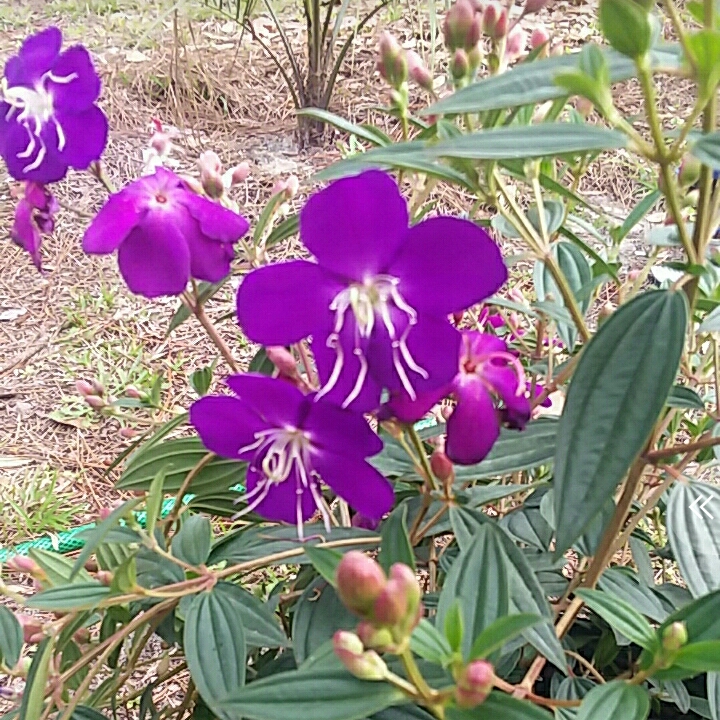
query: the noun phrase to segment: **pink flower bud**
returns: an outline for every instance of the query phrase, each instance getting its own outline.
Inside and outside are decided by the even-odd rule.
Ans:
[[[484,11],[482,24],[485,34],[493,40],[500,40],[508,33],[508,17],[506,8],[495,0],[489,2]]]
[[[131,385],[126,387],[124,393],[126,397],[134,399],[141,399],[145,396],[134,386]]]
[[[461,312],[457,312],[452,315],[452,319],[455,325],[458,326],[461,324],[464,318],[464,311],[459,311]]]
[[[364,680],[383,680],[387,675],[387,666],[374,650],[365,651],[362,642],[356,634],[342,630],[336,632],[333,638],[333,645],[335,653],[347,669],[355,676]]]
[[[378,628],[369,621],[363,621],[357,626],[356,631],[358,636],[361,640],[365,648],[378,650],[380,652],[393,651],[396,646],[391,630],[388,628]]]
[[[549,53],[551,57],[562,56],[565,52],[565,47],[563,41],[559,41],[551,45]]]
[[[36,643],[43,639],[43,624],[38,618],[24,613],[17,613],[15,616],[23,631],[23,638],[25,643]]]
[[[543,24],[538,24],[533,30],[530,36],[530,48],[534,50],[549,42],[550,38],[549,32]]]
[[[516,25],[508,36],[505,49],[505,57],[508,62],[512,62],[516,60],[524,53],[527,42],[527,34],[525,30],[518,25]]]
[[[454,467],[452,462],[443,450],[435,450],[430,457],[430,462],[431,468],[434,474],[441,482],[445,483],[451,480],[454,476]]]
[[[105,407],[106,405],[105,401],[100,397],[95,395],[91,395],[84,398],[87,405],[94,409],[99,410]]]
[[[403,631],[407,631],[416,625],[419,620],[418,615],[421,593],[416,577],[412,569],[402,563],[396,563],[391,567],[388,581],[376,600],[373,607],[373,619],[379,625],[391,627],[400,627]]]
[[[242,183],[246,181],[250,174],[250,167],[248,162],[244,161],[226,171],[226,172],[223,176],[223,180],[226,185],[231,187]]]
[[[367,614],[371,609],[376,599],[382,591],[387,582],[384,572],[378,563],[359,551],[350,551],[344,555],[337,568],[336,575],[337,592],[342,602],[351,610],[362,616]]]
[[[386,31],[381,34],[379,42],[379,56],[377,68],[382,78],[393,88],[398,89],[407,80],[408,74],[407,62],[404,54],[398,42],[391,34]]]
[[[42,569],[32,558],[22,555],[15,555],[7,560],[6,563],[7,567],[13,570],[27,574],[35,578],[42,579],[46,579],[46,574]]]
[[[225,188],[222,177],[218,173],[214,173],[209,171],[202,171],[200,177],[201,184],[204,191],[207,196],[214,199],[220,198],[224,194]]]
[[[526,0],[523,10],[523,15],[533,14],[538,12],[544,8],[547,4],[549,0]]]
[[[98,518],[101,522],[105,520],[109,517],[112,512],[111,508],[104,507],[99,509],[98,514]]]
[[[299,178],[295,175],[290,175],[286,181],[286,194],[288,199],[294,198],[297,194],[299,190]]]
[[[284,346],[272,346],[266,348],[266,353],[268,358],[275,366],[281,374],[287,377],[296,377],[298,373],[297,363],[293,355]]]
[[[443,32],[446,45],[451,52],[459,48],[469,51],[476,46],[479,41],[482,29],[482,17],[476,14],[474,6],[470,0],[456,0],[447,13],[443,25]]]
[[[91,380],[91,382],[94,394],[101,396],[101,397],[105,395],[105,388],[103,384],[99,381],[95,379]]]
[[[423,89],[429,92],[433,91],[433,79],[429,70],[418,53],[413,50],[409,50],[406,54],[406,58],[408,67],[408,72],[410,79]]]
[[[458,48],[454,53],[450,63],[450,70],[452,77],[456,80],[460,80],[466,77],[469,73],[470,67],[468,56],[466,52],[462,48]]]
[[[90,396],[95,394],[92,384],[84,380],[77,380],[75,383],[75,387],[80,394],[85,397]]]
[[[163,132],[155,132],[151,137],[149,145],[159,156],[163,157],[168,154],[171,148],[171,141],[169,136]]]
[[[641,275],[641,271],[639,270],[632,270],[628,272],[628,278],[630,281],[635,282]]]
[[[103,570],[99,570],[95,575],[96,580],[102,584],[107,586],[111,585],[113,580],[113,576],[112,572]]]
[[[213,151],[209,150],[202,153],[199,158],[198,165],[201,173],[205,172],[213,174],[217,174],[220,173],[222,165],[219,156]]]
[[[485,660],[476,660],[469,663],[460,673],[458,677],[455,692],[455,699],[458,706],[465,709],[470,709],[482,703],[490,693],[494,685],[494,675],[493,666]]]

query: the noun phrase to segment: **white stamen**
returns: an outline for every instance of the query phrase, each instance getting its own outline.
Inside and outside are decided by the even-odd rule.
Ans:
[[[361,341],[370,339],[376,326],[376,315],[382,323],[391,341],[393,365],[406,392],[414,401],[416,394],[407,370],[425,379],[429,377],[428,372],[416,362],[407,346],[407,338],[417,323],[417,313],[404,299],[398,289],[399,279],[388,275],[379,275],[368,279],[363,284],[355,283],[345,288],[334,298],[329,307],[335,314],[333,330],[327,340],[327,346],[335,350],[336,358],[330,377],[315,397],[321,398],[336,386],[344,365],[344,353],[340,338],[340,334],[345,324],[346,313],[349,309],[354,316],[355,326],[353,353],[360,365],[359,372],[352,389],[342,403],[342,407],[348,407],[360,394],[367,378],[369,366]],[[391,314],[393,308],[405,316],[406,323],[402,332],[398,333]]]

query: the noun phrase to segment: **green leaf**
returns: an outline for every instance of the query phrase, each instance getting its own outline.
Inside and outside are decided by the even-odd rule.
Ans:
[[[451,706],[446,709],[446,720],[548,720],[552,717],[544,710],[530,703],[498,691],[493,691],[483,703],[472,709],[466,710]]]
[[[585,697],[577,714],[577,720],[606,720],[610,718],[616,718],[624,720],[644,720],[648,717],[650,709],[650,698],[648,692],[645,688],[620,681],[613,681],[606,684],[595,686]]]
[[[342,604],[333,587],[325,582],[321,577],[308,586],[297,603],[293,619],[292,632],[293,649],[296,660],[299,665],[324,643],[330,639],[337,630],[354,630],[358,622],[357,616],[353,614]]]
[[[200,396],[207,394],[212,383],[215,363],[199,368],[190,374],[190,383],[194,391]]]
[[[242,686],[245,681],[247,653],[244,627],[236,603],[228,592],[202,592],[192,598],[186,613],[183,637],[185,656],[193,680],[201,696],[213,712],[221,716],[219,704]]]
[[[554,457],[557,431],[559,423],[555,418],[541,418],[529,423],[522,432],[503,428],[499,438],[486,458],[476,465],[456,466],[456,480],[463,482],[497,477],[551,463]]]
[[[714,169],[720,169],[720,131],[716,131],[709,133],[703,134],[695,143],[690,150],[693,155],[704,164]]]
[[[556,555],[564,553],[583,532],[612,496],[634,459],[643,448],[662,409],[674,381],[684,344],[687,315],[687,303],[682,292],[658,290],[640,295],[621,307],[603,324],[584,350],[572,380],[560,422],[555,458],[554,481],[555,518],[557,523]]]
[[[15,667],[20,659],[23,643],[23,633],[22,628],[15,616],[6,606],[0,604],[0,663],[11,669]]]
[[[268,376],[272,376],[276,368],[272,361],[268,358],[266,349],[264,347],[260,347],[251,360],[248,369],[249,372],[258,373]]]
[[[457,652],[461,650],[462,642],[464,631],[463,612],[461,603],[459,598],[456,598],[446,613],[444,620],[444,630],[446,640],[453,652]]]
[[[408,509],[406,504],[400,504],[383,523],[381,530],[381,546],[378,561],[386,573],[394,563],[403,563],[415,570],[415,559],[413,549],[408,535],[407,524],[407,513]]]
[[[92,576],[82,567],[73,577],[73,569],[75,564],[75,560],[64,556],[54,552],[43,550],[39,548],[31,548],[28,555],[38,564],[45,573],[51,586],[57,586],[70,584],[76,582],[89,582],[93,580]]]
[[[360,680],[350,675],[346,669],[336,668],[286,672],[255,681],[217,703],[220,716],[226,720],[277,720],[281,718],[292,718],[296,720],[362,720],[390,706],[406,703],[408,699],[401,691],[384,682],[371,682]]]
[[[710,640],[686,645],[679,649],[674,658],[673,665],[688,669],[698,673],[711,671],[712,672],[720,672],[720,641],[716,640]]]
[[[599,13],[599,20],[601,31],[612,47],[624,55],[634,59],[643,55],[649,50],[652,40],[652,29],[648,10],[644,9],[639,3],[626,0],[600,0]]]
[[[691,483],[675,483],[670,493],[667,511],[666,523],[668,538],[682,576],[694,598],[698,598],[712,591],[720,589],[720,521],[720,488],[706,483],[695,482]]]
[[[642,614],[657,622],[663,622],[669,614],[652,588],[642,583],[630,568],[612,567],[605,570],[598,583],[598,588],[612,596],[619,598]]]
[[[45,638],[38,646],[29,669],[18,716],[18,720],[39,720],[43,711],[51,661],[53,656],[53,638]]]
[[[431,105],[421,112],[425,115],[474,113],[492,110],[500,110],[557,99],[567,95],[566,91],[555,83],[558,73],[579,68],[580,53],[577,52],[527,63],[521,63],[506,72],[484,78]],[[603,48],[602,52],[607,61],[611,83],[621,82],[635,76],[636,68],[632,61],[613,50]],[[651,50],[651,62],[653,67],[678,68],[681,61],[679,45],[664,44]]]
[[[707,697],[712,720],[720,720],[720,673],[716,672],[710,672],[707,677]]]
[[[312,118],[334,126],[340,130],[364,140],[374,146],[391,144],[389,137],[386,142],[381,142],[377,134],[359,125],[354,124],[335,114],[328,111],[316,108],[304,108],[296,111],[296,115]]]
[[[543,620],[540,616],[527,613],[521,613],[500,618],[484,629],[473,643],[470,654],[470,660],[486,658],[525,630],[537,624]]]
[[[701,642],[711,640],[720,640],[720,590],[716,590],[687,604],[669,616],[662,624],[659,629],[659,635],[674,622],[683,622],[686,626],[688,637],[688,643]]]
[[[692,56],[692,61],[696,69],[696,75],[701,97],[709,97],[715,90],[720,78],[720,32],[716,29],[703,29],[687,34],[686,45]]]
[[[707,315],[699,327],[697,332],[716,332],[720,331],[720,306],[718,306]]]
[[[338,566],[343,557],[342,553],[336,550],[308,545],[305,549],[306,554],[313,566],[318,572],[330,585],[335,586],[335,579]]]
[[[657,203],[662,195],[661,190],[653,190],[646,195],[633,209],[623,223],[617,228],[611,230],[610,234],[613,240],[616,244],[622,242],[632,230],[647,214]]]
[[[121,519],[126,516],[141,502],[142,498],[135,498],[122,503],[119,507],[114,510],[103,520],[95,526],[85,540],[85,543],[73,565],[70,577],[71,581],[83,568],[85,563],[96,549],[105,539],[111,530],[119,525]]]
[[[142,446],[129,460],[117,485],[120,489],[137,491],[141,490],[148,491],[153,480],[161,469],[168,466],[164,482],[164,492],[175,493],[179,491],[187,475],[208,453],[198,437],[169,439],[155,444]],[[224,458],[215,457],[196,474],[187,491],[196,494],[227,490],[238,483],[244,484],[246,463]]]
[[[265,245],[268,249],[290,237],[297,234],[299,230],[299,217],[297,213],[293,213],[282,220],[271,232],[266,239]]]
[[[209,519],[201,515],[195,514],[186,514],[184,518],[179,532],[173,537],[171,546],[172,554],[177,558],[196,567],[205,564],[209,556],[212,539],[212,528]]]
[[[704,410],[705,404],[696,391],[686,386],[674,385],[670,392],[666,402],[668,407],[687,409]]]
[[[437,623],[440,627],[444,627],[446,617],[454,603],[459,599],[462,617],[463,633],[461,651],[463,658],[468,658],[475,638],[494,621],[507,615],[509,611],[509,595],[507,558],[495,528],[489,525],[480,525],[477,530],[473,542],[461,552],[452,565],[448,573],[438,601]]]
[[[410,641],[410,648],[415,654],[424,659],[439,665],[444,665],[452,656],[452,650],[451,645],[442,633],[427,619],[423,618],[416,627],[413,632]]]
[[[630,605],[624,601],[603,591],[586,589],[579,589],[576,593],[585,603],[589,607],[599,615],[613,628],[619,631],[629,639],[644,648],[653,651],[657,646],[657,637],[652,627],[645,618]]]
[[[36,594],[28,599],[26,603],[27,607],[43,610],[63,612],[94,608],[101,602],[110,596],[110,588],[97,582],[80,582],[68,585],[48,589]]]

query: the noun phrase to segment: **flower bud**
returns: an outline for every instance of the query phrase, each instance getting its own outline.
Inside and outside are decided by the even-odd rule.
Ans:
[[[452,318],[453,321],[456,326],[458,326],[462,323],[465,314],[463,310],[459,312],[453,313]]]
[[[610,317],[615,311],[615,307],[610,302],[606,302],[600,309],[598,313],[598,318],[599,322],[602,322]]]
[[[482,25],[485,34],[491,39],[496,41],[502,39],[508,33],[508,17],[506,8],[494,0],[487,5],[483,14]]]
[[[476,14],[474,6],[470,0],[456,0],[447,13],[443,25],[443,32],[446,45],[451,52],[459,48],[469,51],[476,46],[479,41],[482,30],[482,17]]]
[[[628,278],[631,282],[635,282],[641,275],[641,271],[639,270],[630,270],[628,273]]]
[[[199,158],[198,163],[199,168],[202,174],[203,172],[216,174],[220,172],[222,165],[219,156],[213,151],[209,150],[202,153]]]
[[[505,57],[507,62],[512,62],[520,58],[520,56],[524,53],[527,42],[527,34],[525,30],[518,25],[517,24],[508,35],[505,50]]]
[[[430,462],[431,468],[435,476],[444,484],[449,481],[451,481],[454,476],[454,467],[452,462],[443,450],[435,450],[430,457]]]
[[[356,629],[357,634],[365,648],[378,650],[379,652],[392,651],[397,647],[390,628],[377,628],[372,622],[366,621],[362,621]]]
[[[102,584],[107,586],[111,585],[113,580],[113,576],[112,572],[104,570],[99,570],[95,575],[96,580]]]
[[[384,80],[393,88],[398,89],[407,80],[408,74],[407,62],[401,47],[393,35],[386,31],[381,34],[379,42],[379,59],[377,64],[377,68]]]
[[[686,626],[684,622],[676,621],[671,624],[663,631],[662,638],[662,643],[663,649],[673,652],[678,650],[686,644],[688,640],[688,635]]]
[[[433,92],[433,78],[429,70],[418,53],[413,50],[409,50],[406,54],[409,78],[423,89],[429,92]]]
[[[200,178],[201,184],[204,191],[207,196],[214,199],[221,198],[225,190],[222,177],[217,173],[213,173],[202,171]]]
[[[15,616],[22,629],[24,642],[30,644],[35,644],[39,642],[43,639],[43,623],[36,617],[23,613],[17,613]]]
[[[536,13],[543,9],[547,4],[549,0],[526,0],[523,9],[523,15],[527,15]]]
[[[297,194],[299,190],[299,178],[295,175],[290,175],[286,181],[286,195],[288,199],[294,198]]]
[[[15,555],[7,560],[6,563],[7,567],[13,570],[27,574],[35,578],[44,579],[46,578],[46,574],[42,569],[32,558],[22,555]]]
[[[686,188],[690,187],[696,183],[699,179],[702,165],[699,160],[690,155],[686,155],[681,164],[678,171],[678,181],[681,187]]]
[[[396,580],[388,580],[383,590],[377,598],[373,607],[373,618],[376,623],[383,626],[394,627],[404,620],[408,611],[408,599],[402,583]]]
[[[126,387],[124,393],[126,397],[134,399],[143,399],[144,395],[134,386],[131,385]]]
[[[78,629],[73,636],[73,638],[77,643],[82,644],[89,642],[91,636],[88,628],[83,627]]]
[[[375,601],[382,591],[387,582],[385,574],[378,563],[359,551],[350,551],[344,555],[337,568],[336,577],[337,593],[344,605],[361,616],[366,615],[372,608]]]
[[[387,666],[374,650],[365,651],[363,644],[359,637],[355,633],[339,630],[333,637],[333,646],[335,653],[347,669],[355,676],[364,680],[383,680],[387,675]]]
[[[169,135],[163,132],[155,132],[150,139],[149,146],[156,152],[158,156],[162,157],[168,154],[171,148],[171,141]]]
[[[455,701],[460,708],[469,709],[481,704],[488,696],[494,685],[494,675],[493,666],[485,660],[476,660],[469,663],[459,674],[455,690]]]
[[[80,394],[85,397],[90,396],[95,394],[92,384],[84,380],[77,380],[75,383],[75,387]]]
[[[545,26],[539,23],[533,30],[530,36],[530,48],[534,50],[544,45],[549,42],[550,38],[549,32]]]
[[[106,405],[105,401],[100,397],[96,395],[84,396],[85,403],[94,409],[99,410],[105,407]]]
[[[101,397],[105,395],[105,388],[103,384],[99,381],[94,378],[91,383],[94,393],[95,394]]]
[[[293,355],[284,346],[271,346],[266,348],[266,353],[268,358],[278,370],[281,375],[292,378],[298,375],[297,363]]]
[[[468,75],[470,67],[469,66],[469,60],[466,52],[462,48],[458,48],[455,52],[450,62],[450,71],[452,76],[456,81],[464,78]]]
[[[242,183],[246,181],[250,174],[250,167],[248,162],[244,161],[224,172],[222,177],[224,185],[226,189]]]

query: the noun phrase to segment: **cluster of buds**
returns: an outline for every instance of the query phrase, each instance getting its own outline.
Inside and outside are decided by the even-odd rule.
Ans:
[[[398,563],[391,566],[388,577],[376,561],[358,551],[351,551],[344,556],[337,569],[336,580],[338,594],[345,606],[360,617],[361,621],[357,628],[357,635],[364,649],[397,653],[402,653],[409,643],[410,635],[422,616],[421,591],[414,573],[408,566]]]
[[[377,69],[380,75],[394,91],[396,100],[406,98],[408,78],[417,85],[428,92],[433,93],[433,78],[427,66],[417,52],[413,50],[404,50],[393,35],[386,31],[381,34],[378,47],[379,51],[379,57],[377,63]]]
[[[280,179],[276,180],[271,191],[272,196],[283,193],[284,199],[288,201],[293,199],[297,194],[299,190],[299,178],[295,175],[291,175],[284,179]]]
[[[83,398],[87,405],[96,410],[101,410],[107,406],[105,398],[105,389],[102,383],[94,379],[89,382],[84,380],[77,380],[75,384],[77,390]]]
[[[445,44],[450,53],[450,73],[456,84],[472,77],[481,63],[482,56],[479,44],[483,30],[483,15],[482,8],[472,0],[457,0],[450,8],[443,21],[443,33]]]
[[[339,630],[333,635],[333,644],[334,652],[348,670],[355,676],[364,680],[384,680],[388,674],[388,667],[375,650],[367,650],[358,635],[352,632]]]
[[[246,181],[250,173],[250,165],[245,161],[223,172],[220,157],[213,151],[209,150],[202,153],[199,158],[198,163],[200,171],[200,184],[204,193],[209,197],[215,199],[222,199],[225,195],[226,191],[233,187]]]
[[[142,150],[142,160],[143,164],[141,172],[142,175],[149,175],[154,174],[159,167],[167,166],[173,168],[179,164],[177,160],[171,157],[171,153],[174,147],[171,139],[179,134],[178,130],[169,126],[165,126],[157,119],[153,117],[151,127],[152,134],[147,147]]]

